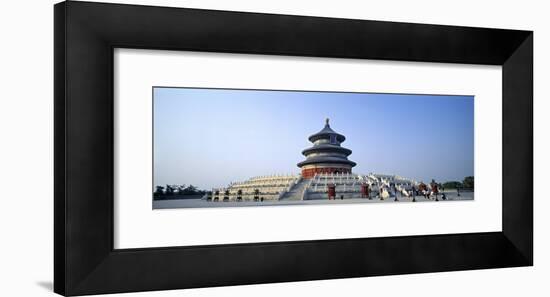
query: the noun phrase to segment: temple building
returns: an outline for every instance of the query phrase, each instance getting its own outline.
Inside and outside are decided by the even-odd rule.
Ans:
[[[254,177],[246,181],[234,182],[223,188],[214,188],[203,198],[210,201],[273,201],[312,200],[370,198],[376,197],[381,200],[394,196],[408,197],[413,186],[417,187],[419,183],[413,180],[394,175],[383,175],[370,173],[366,175],[352,173],[352,169],[357,164],[347,158],[353,153],[350,149],[343,147],[342,143],[346,140],[345,136],[334,131],[329,124],[329,119],[326,119],[324,129],[308,137],[312,146],[301,151],[306,159],[296,165],[301,169],[301,174],[274,175]]]
[[[352,167],[357,166],[355,162],[348,160],[348,156],[353,152],[349,149],[345,148],[341,146],[341,143],[345,141],[345,136],[332,130],[329,124],[329,119],[327,118],[323,129],[309,137],[309,141],[313,143],[313,146],[302,151],[302,153],[307,159],[297,164],[298,167],[301,168],[301,174],[303,178],[311,178],[318,174],[328,174],[351,173]]]

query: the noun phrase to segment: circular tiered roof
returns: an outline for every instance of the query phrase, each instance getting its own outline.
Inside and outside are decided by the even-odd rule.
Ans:
[[[351,150],[343,147],[340,144],[345,141],[345,136],[332,130],[329,124],[329,119],[327,118],[323,129],[317,133],[310,136],[309,139],[314,145],[302,151],[302,153],[307,159],[297,164],[297,166],[301,168],[307,165],[321,165],[326,166],[328,165],[337,167],[340,166],[348,168],[356,166],[355,162],[351,161],[347,158],[352,152]]]
[[[351,150],[340,146],[328,144],[319,144],[303,150],[302,154],[306,156],[312,153],[325,152],[329,152],[327,153],[333,152],[337,152],[349,156],[352,152]]]
[[[318,157],[314,157],[308,158],[305,160],[297,164],[299,166],[297,167],[302,167],[306,165],[325,164],[335,164],[333,165],[343,164],[348,165],[352,167],[356,166],[356,163],[352,161],[345,159],[337,157],[330,157],[320,156]]]
[[[320,131],[312,135],[308,138],[310,142],[315,142],[316,140],[323,139],[327,139],[331,136],[329,135],[334,135],[336,136],[338,141],[340,142],[344,142],[345,140],[345,136],[338,133],[331,129],[330,125],[329,124],[329,119],[328,117],[325,121],[325,125],[323,129]]]

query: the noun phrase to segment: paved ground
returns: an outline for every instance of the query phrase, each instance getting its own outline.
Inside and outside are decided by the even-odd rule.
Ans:
[[[207,201],[199,199],[167,200],[153,201],[153,209],[186,208],[215,207],[235,207],[258,206],[300,205],[333,204],[367,203],[394,203],[405,202],[412,203],[412,198],[404,197],[398,197],[398,202],[394,201],[394,197],[391,197],[382,201],[376,198],[370,199],[355,199],[333,200],[322,200],[288,201],[275,201],[253,202],[249,201],[237,202],[225,202],[221,201],[217,202]],[[461,193],[461,197],[458,197],[456,191],[446,191],[447,200],[442,200],[439,194],[439,203],[443,203],[451,201],[474,200],[474,193],[472,192]],[[430,200],[417,196],[416,198],[416,202],[435,202],[433,198]]]

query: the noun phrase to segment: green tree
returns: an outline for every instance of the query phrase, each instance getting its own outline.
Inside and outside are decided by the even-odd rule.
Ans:
[[[474,177],[472,176],[468,176],[464,178],[463,183],[463,187],[466,188],[474,188]]]
[[[166,190],[165,194],[168,196],[170,196],[174,194],[174,187],[170,185],[166,185]]]
[[[448,181],[442,184],[443,188],[448,189],[455,189],[462,186],[461,182],[455,181]]]
[[[154,193],[154,197],[160,197],[164,195],[164,187],[160,186],[156,186],[155,192]]]
[[[193,194],[197,194],[197,188],[195,186],[191,185],[189,185],[189,186],[185,188],[184,193],[187,194],[191,195]]]

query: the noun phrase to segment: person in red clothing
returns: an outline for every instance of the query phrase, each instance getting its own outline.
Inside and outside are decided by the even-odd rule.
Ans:
[[[362,199],[363,198],[367,198],[371,199],[370,196],[369,189],[369,185],[366,183],[362,183],[361,188]]]
[[[334,200],[336,195],[335,189],[335,185],[331,183],[327,185],[328,191],[328,199],[330,200]]]
[[[438,192],[439,194],[438,186],[434,179],[432,179],[432,181],[430,185],[431,187],[432,192],[435,196],[435,201],[439,201],[438,198]]]

